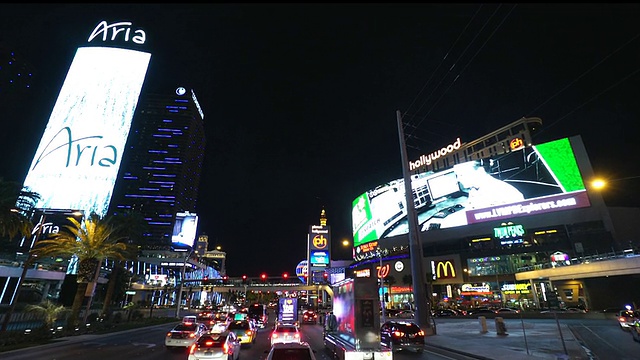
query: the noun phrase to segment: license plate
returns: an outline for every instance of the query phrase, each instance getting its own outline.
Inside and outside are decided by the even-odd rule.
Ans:
[[[211,351],[207,351],[203,353],[205,354],[203,355],[208,356],[212,355],[212,352]]]

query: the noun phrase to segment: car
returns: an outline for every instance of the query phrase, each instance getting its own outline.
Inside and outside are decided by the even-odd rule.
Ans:
[[[618,312],[617,317],[618,323],[622,330],[626,331],[630,330],[632,326],[634,326],[636,321],[638,317],[636,313],[632,310],[628,309],[627,310],[623,310]]]
[[[315,353],[316,351],[311,349],[308,343],[304,342],[300,342],[298,343],[278,343],[274,344],[268,352],[267,360],[316,360]]]
[[[496,310],[495,313],[502,314],[516,314],[520,313],[520,310],[509,308],[500,308]]]
[[[579,313],[583,314],[587,313],[587,311],[583,309],[571,307],[572,308],[567,308],[566,311],[568,313]]]
[[[303,312],[302,320],[302,324],[317,324],[318,320],[318,315],[315,311],[311,310],[307,310]]]
[[[232,322],[227,326],[228,330],[234,332],[241,342],[241,344],[251,344],[255,343],[257,333],[251,323],[247,320],[237,320]]]
[[[234,333],[230,331],[224,331],[219,333],[208,333],[201,335],[193,345],[189,349],[189,353],[188,360],[237,360],[240,355],[241,345],[240,341]]]
[[[270,340],[272,346],[277,343],[300,343],[302,340],[300,331],[298,327],[294,325],[277,325],[270,335]]]
[[[461,315],[455,310],[451,309],[439,309],[434,311],[433,316],[438,317],[450,317],[457,316]]]
[[[197,315],[196,320],[197,322],[202,323],[206,325],[208,329],[212,329],[212,328],[216,323],[215,318],[213,313],[209,311],[205,311],[201,312]]]
[[[398,312],[397,312],[394,317],[396,318],[405,319],[414,319],[415,317],[415,312],[412,310],[403,310]]]
[[[477,315],[481,316],[489,314],[494,314],[495,316],[496,312],[495,311],[487,308],[477,308],[473,309],[469,309],[467,312],[467,315],[471,316],[475,316]]]
[[[203,334],[207,332],[207,327],[203,324],[195,322],[182,322],[176,326],[165,335],[165,345],[166,349],[183,348],[188,348],[195,343],[196,340]]]
[[[403,350],[408,350],[415,351],[423,354],[425,345],[425,333],[414,321],[390,320],[382,324],[380,328],[380,334],[381,344],[395,352]]]
[[[636,318],[636,319],[633,324],[629,329],[633,339],[636,342],[640,342],[640,320]]]

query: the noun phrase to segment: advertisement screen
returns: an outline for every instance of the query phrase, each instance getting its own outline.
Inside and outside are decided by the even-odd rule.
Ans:
[[[495,157],[461,163],[440,172],[428,172],[412,176],[413,197],[420,231],[425,231],[448,228],[489,221],[494,221],[591,206],[569,138],[565,138],[525,148]],[[354,247],[382,238],[406,234],[408,230],[403,181],[399,179],[380,186],[361,195],[353,201],[352,212]]]
[[[24,182],[23,186],[41,195],[41,200],[35,205],[39,208],[70,209],[82,210],[87,214],[94,212],[102,217],[106,214],[112,194],[133,117],[150,59],[149,53],[117,48],[97,47],[83,47],[78,49],[66,77]]]
[[[338,332],[355,336],[354,331],[355,321],[354,317],[355,313],[354,305],[355,301],[354,294],[354,285],[353,281],[347,281],[338,284],[334,288],[333,311],[338,323]]]
[[[312,249],[310,256],[311,265],[314,266],[328,266],[329,264],[330,257],[328,251],[313,251]]]
[[[198,216],[193,213],[186,213],[177,213],[172,236],[172,243],[181,245],[185,245],[189,247],[193,247],[196,238],[196,234],[198,222]]]

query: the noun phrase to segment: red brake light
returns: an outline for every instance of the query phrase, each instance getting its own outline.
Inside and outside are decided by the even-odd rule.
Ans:
[[[278,334],[274,332],[272,335],[272,338],[277,338],[278,336]]]
[[[417,334],[421,336],[424,336],[424,331],[422,330],[420,330]]]
[[[191,333],[190,332],[189,337],[192,338],[196,337],[196,334],[195,333]]]
[[[394,331],[393,334],[393,336],[398,337],[403,337],[405,335],[404,332],[398,331]]]
[[[624,317],[620,317],[619,320],[621,322],[625,322],[626,320],[626,318]]]
[[[195,343],[190,346],[189,354],[194,354],[195,350],[197,345]]]
[[[171,332],[168,332],[166,336],[169,337],[171,337]]]
[[[223,352],[224,354],[228,354],[229,350],[228,344],[225,342],[223,346]]]
[[[300,338],[300,334],[299,333],[295,333],[294,336],[294,337],[299,338]]]
[[[190,322],[185,322],[184,325],[191,325],[194,323]]]
[[[213,345],[213,341],[206,341],[205,344],[207,346],[211,346]]]

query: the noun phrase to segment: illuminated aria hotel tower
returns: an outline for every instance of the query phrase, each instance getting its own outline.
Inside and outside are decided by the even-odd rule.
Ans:
[[[165,95],[141,94],[151,56],[145,49],[146,33],[131,22],[108,23],[102,20],[92,31],[85,46],[79,47],[68,72],[23,185],[42,196],[36,207],[52,214],[57,210],[81,210],[86,216],[92,213],[104,216],[129,209],[142,213],[151,228],[144,238],[161,243],[170,235],[177,223],[194,224],[193,237],[198,218],[193,216],[204,148],[203,113],[192,90],[183,88],[173,89]],[[67,272],[76,273],[72,262]],[[47,215],[46,222],[52,221],[54,215]],[[175,216],[187,212],[187,218]],[[183,243],[191,246],[194,239]]]

